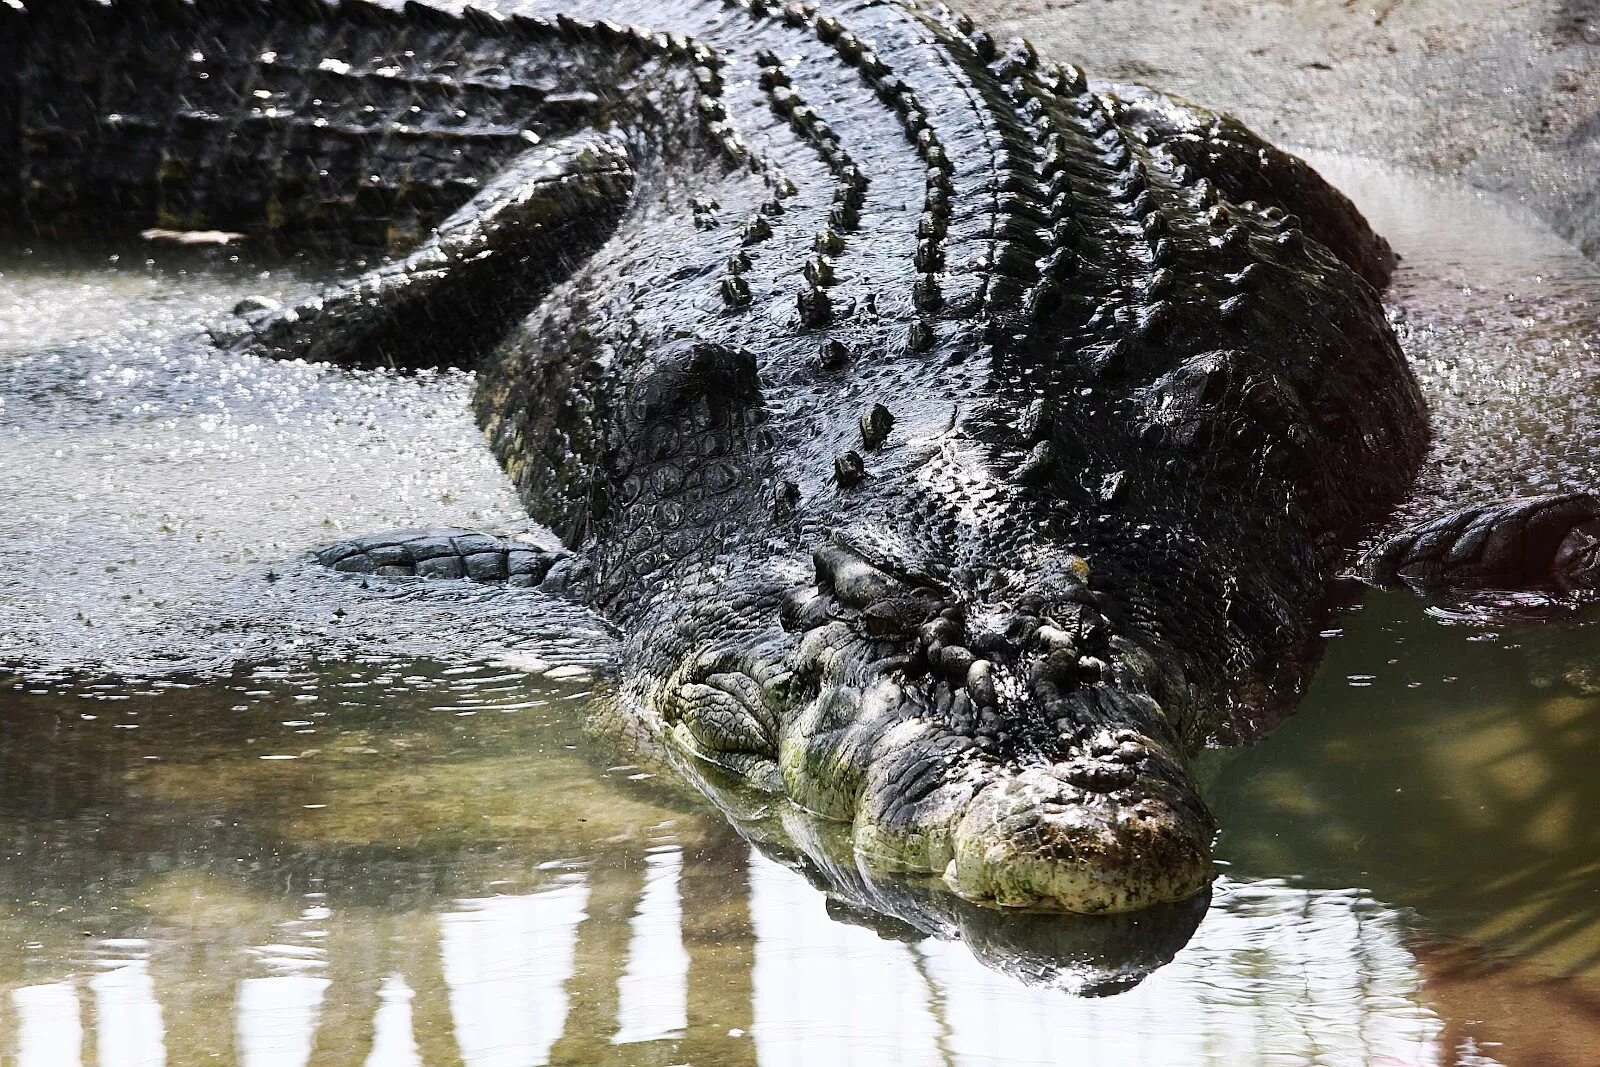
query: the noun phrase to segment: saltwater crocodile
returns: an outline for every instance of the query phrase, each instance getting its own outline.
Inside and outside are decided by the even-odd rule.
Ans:
[[[901,0],[814,5],[763,0],[583,0],[576,11],[520,3],[514,15],[346,0],[0,0],[0,224],[25,236],[151,229],[391,251],[389,263],[293,308],[248,302],[209,339],[243,351],[357,364],[476,366],[478,420],[531,513],[561,536],[564,553],[453,531],[404,532],[332,545],[321,557],[339,570],[507,581],[576,595],[615,623],[623,637],[616,708],[693,776],[735,781],[837,823],[862,872],[928,872],[973,902],[1080,912],[1126,911],[1191,897],[1210,883],[1213,822],[1188,773],[1200,746],[1252,737],[1292,703],[1309,675],[1320,601],[1355,532],[1384,514],[1407,488],[1425,447],[1426,413],[1376,297],[1393,257],[1349,203],[1305,165],[1228,119],[1146,89],[1091,84],[1077,68],[1042,62],[1026,42],[998,43],[962,15]],[[1408,560],[1439,558],[1440,537],[1413,539],[1382,556],[1378,576],[1405,576]]]

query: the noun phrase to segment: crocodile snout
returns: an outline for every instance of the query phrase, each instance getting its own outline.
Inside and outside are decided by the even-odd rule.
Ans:
[[[944,881],[962,897],[1009,907],[1089,913],[1126,912],[1190,898],[1204,889],[1212,879],[1210,843],[1216,827],[1201,801],[1180,779],[1119,763],[1076,760],[1032,768],[998,778],[976,795],[951,835],[953,855],[944,872]],[[1086,765],[1100,768],[1085,777]]]

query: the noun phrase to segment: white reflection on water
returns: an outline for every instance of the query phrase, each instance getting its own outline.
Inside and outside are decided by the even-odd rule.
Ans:
[[[826,916],[822,897],[797,874],[751,850],[751,920],[757,937],[754,970],[755,1038],[762,1067],[823,1063],[838,1067],[860,1064],[940,1064],[938,1023],[931,1010],[925,985],[917,973],[917,959],[906,944],[881,939],[869,929],[836,922]]]
[[[159,1067],[166,1063],[162,1014],[147,961],[140,959],[115,962],[107,971],[91,977],[89,984],[94,994],[98,1059],[101,1067]]]
[[[564,985],[573,974],[578,925],[585,920],[589,888],[585,881],[575,880],[555,888],[526,895],[459,901],[459,910],[441,915],[443,966],[461,1057],[467,1067],[527,1067],[548,1062],[550,1049],[563,1031],[570,1001]]]
[[[1441,1021],[1423,1005],[1420,965],[1406,946],[1403,916],[1359,891],[1308,891],[1273,882],[1223,883],[1200,931],[1176,959],[1131,990],[1095,1000],[1028,985],[983,965],[959,942],[899,942],[828,918],[824,898],[797,873],[752,851],[749,869],[749,907],[754,936],[754,1052],[760,1067],[873,1065],[991,1067],[1308,1064],[1330,1067],[1421,1067],[1456,1062],[1444,1047]],[[654,850],[630,921],[613,908],[589,915],[590,875],[571,875],[533,894],[462,900],[440,916],[438,950],[449,1007],[454,1050],[465,1067],[533,1067],[551,1062],[554,1045],[566,1035],[579,937],[609,941],[608,924],[631,923],[628,970],[619,982],[615,1042],[639,1044],[616,1063],[671,1062],[686,1032],[725,1016],[690,1020],[685,1005],[692,986],[707,979],[683,948],[683,920],[698,904],[681,896],[682,853],[674,847]],[[366,1067],[413,1067],[424,1062],[414,1027],[414,986],[403,973],[389,972],[378,988],[337,989],[329,979],[294,973],[239,980],[233,1009],[238,1062],[256,1067],[303,1067],[314,1047],[344,1063],[365,1054]],[[101,1067],[163,1064],[162,1008],[145,962],[133,959],[91,978]],[[20,1065],[60,1067],[81,1062],[84,1032],[77,987],[66,981],[15,989]],[[356,1019],[372,1021],[366,1034],[335,1021],[330,1006],[354,998]]]
[[[18,1067],[64,1067],[81,1063],[83,1036],[78,993],[70,981],[21,987],[13,991],[12,998],[18,1017]]]
[[[374,1022],[374,1037],[372,1049],[365,1062],[365,1067],[421,1067],[422,1062],[414,1034],[411,1002],[416,995],[401,974],[391,974],[384,981],[378,992],[380,1002]]]
[[[1314,1063],[1327,1067],[1404,1066],[1445,1063],[1438,1041],[1442,1026],[1419,1002],[1421,982],[1398,915],[1357,892],[1308,892],[1273,883],[1219,886],[1220,897],[1190,944],[1173,962],[1130,991],[1102,999],[1077,999],[1046,988],[1031,988],[982,965],[959,943],[931,940],[907,946],[829,920],[820,897],[799,875],[755,853],[751,861],[753,919],[756,931],[756,1038],[763,1067],[825,1063],[838,1067],[851,1064],[1124,1067],[1128,1064],[1215,1064]]]
[[[618,1031],[612,1040],[615,1045],[679,1037],[687,1026],[687,977],[690,961],[682,939],[682,905],[678,888],[683,861],[681,849],[666,846],[653,850],[648,857],[645,886],[633,919],[627,969],[619,981]]]
[[[237,1000],[236,1033],[239,1061],[245,1067],[303,1067],[309,1060],[321,1005],[330,983],[329,979],[293,974],[240,980]]]

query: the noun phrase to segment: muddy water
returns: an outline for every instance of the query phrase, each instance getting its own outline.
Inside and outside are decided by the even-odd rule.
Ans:
[[[1297,717],[1255,749],[1207,756],[1208,793],[1223,826],[1217,890],[1187,946],[1136,986],[1097,999],[1069,995],[1061,973],[849,913],[649,767],[630,765],[583,732],[610,639],[595,620],[531,592],[337,580],[302,564],[304,549],[347,531],[432,523],[521,529],[514,499],[475,439],[460,373],[412,378],[240,360],[187,343],[195,312],[312,283],[325,267],[232,262],[227,252],[9,252],[0,267],[0,661],[18,665],[0,684],[0,1057],[26,1064],[948,1064],[1592,1064],[1600,1041],[1600,782],[1591,770],[1600,742],[1600,643],[1583,624],[1507,628],[1378,593],[1329,620],[1327,662]],[[1435,460],[1411,514],[1485,495],[1595,485],[1595,270],[1544,232],[1461,190],[1349,160],[1320,160],[1407,256],[1392,297],[1395,318],[1436,410]]]

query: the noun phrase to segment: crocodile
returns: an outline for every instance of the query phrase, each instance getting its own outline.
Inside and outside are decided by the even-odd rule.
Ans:
[[[1197,751],[1256,738],[1292,707],[1315,665],[1320,610],[1355,541],[1406,493],[1427,446],[1426,410],[1378,299],[1395,257],[1350,203],[1304,163],[1227,117],[1147,88],[1104,83],[917,0],[590,0],[505,4],[513,13],[351,0],[0,0],[0,229],[31,239],[142,231],[233,234],[264,247],[349,249],[382,262],[300,302],[245,301],[203,341],[242,352],[360,366],[475,368],[475,416],[530,514],[560,538],[560,550],[468,531],[399,531],[329,545],[318,558],[340,572],[500,581],[578,598],[616,625],[621,644],[609,714],[729,807],[728,788],[834,827],[852,878],[916,877],[977,905],[1085,913],[1130,912],[1194,898],[1212,882],[1215,824],[1193,779]],[[1529,522],[1566,569],[1593,564],[1593,510],[1566,505],[1476,514],[1378,549],[1371,578],[1528,576],[1539,567],[1449,564],[1509,558]]]

